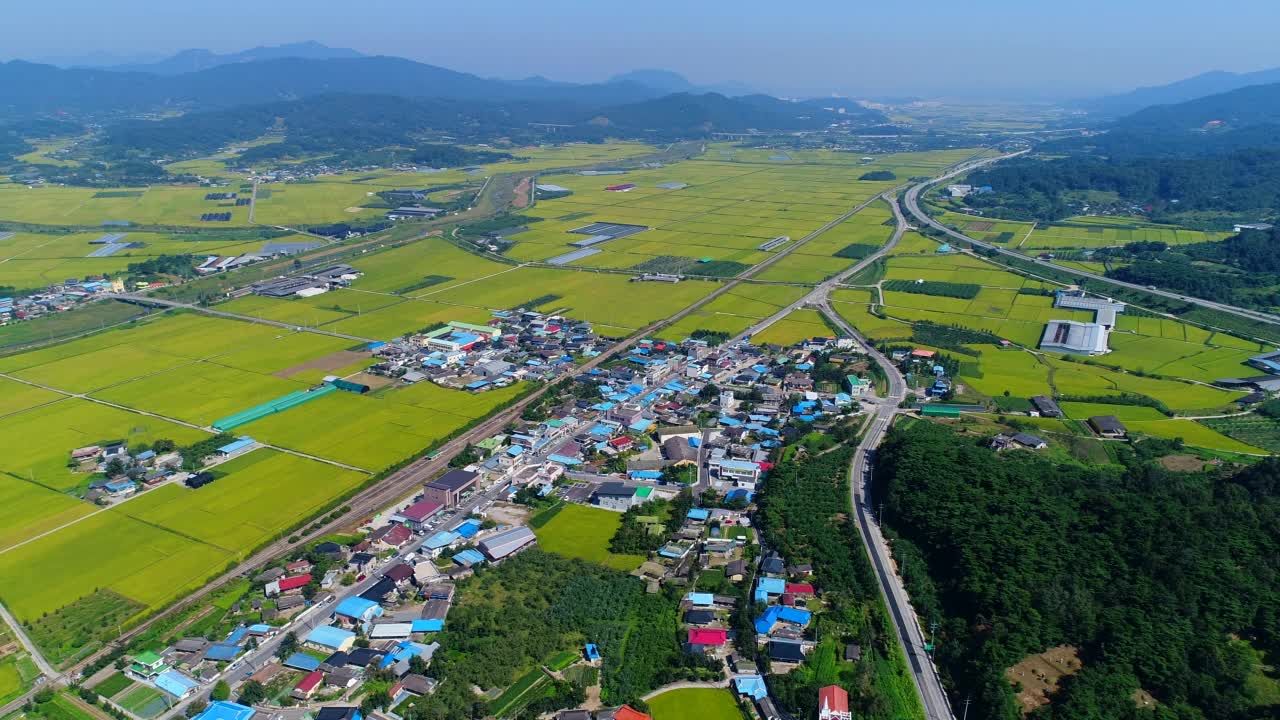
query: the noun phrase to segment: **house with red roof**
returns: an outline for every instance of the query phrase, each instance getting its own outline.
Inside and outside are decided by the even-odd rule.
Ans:
[[[619,436],[608,441],[609,446],[616,451],[621,452],[625,452],[631,449],[634,443],[630,437],[624,436]]]
[[[818,720],[852,720],[852,715],[849,709],[847,690],[835,685],[831,685],[819,689],[819,705]]]
[[[404,524],[417,531],[421,531],[430,518],[444,508],[442,503],[429,500],[422,500],[411,505],[394,514],[391,519],[394,522]]]
[[[264,593],[268,596],[272,596],[299,591],[311,582],[313,576],[309,574],[286,577],[267,583],[264,588]]]
[[[815,595],[815,589],[813,585],[808,583],[786,583],[784,592],[795,595]]]
[[[377,549],[399,549],[411,539],[413,534],[411,530],[403,525],[390,525],[373,532],[372,538]]]
[[[306,560],[301,560],[286,564],[285,568],[287,575],[297,575],[310,573],[313,564]]]
[[[624,705],[613,711],[612,716],[613,720],[652,720],[652,716],[634,709],[628,705]]]
[[[688,641],[689,645],[720,647],[726,644],[727,640],[727,630],[719,628],[690,628],[688,631]]]
[[[313,693],[319,688],[323,680],[323,672],[316,670],[307,674],[296,684],[291,693],[294,698],[302,700],[310,698]]]

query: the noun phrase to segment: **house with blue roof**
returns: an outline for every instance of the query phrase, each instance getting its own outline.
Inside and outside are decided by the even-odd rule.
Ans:
[[[686,514],[686,518],[698,522],[704,522],[710,517],[710,510],[703,508],[691,508]]]
[[[304,672],[310,672],[318,669],[322,662],[316,658],[301,652],[295,652],[282,662],[284,666]]]
[[[383,608],[375,601],[356,596],[343,599],[336,607],[334,613],[339,619],[344,619],[355,624],[364,624],[383,614]]]
[[[485,562],[486,558],[480,551],[473,548],[469,548],[453,555],[453,561],[457,564],[467,566],[481,564]]]
[[[457,532],[447,531],[438,531],[423,542],[422,547],[434,554],[438,554],[443,549],[450,545],[461,537]]]
[[[701,607],[709,607],[714,606],[714,595],[710,593],[691,592],[686,595],[686,599],[694,606]]]
[[[195,720],[252,720],[256,711],[251,707],[228,701],[215,701],[210,703],[205,710],[196,716]]]
[[[353,647],[356,637],[355,633],[334,626],[322,625],[311,631],[304,639],[304,643],[317,649],[327,652],[347,652]]]
[[[237,645],[221,643],[216,643],[211,645],[206,649],[204,657],[209,660],[217,662],[228,662],[234,659],[242,652],[243,648]]]
[[[733,678],[733,683],[736,691],[739,695],[743,695],[757,701],[768,696],[767,689],[763,677],[759,675],[741,675]]]
[[[598,647],[595,643],[586,643],[584,650],[586,658],[589,662],[598,662],[601,660],[601,656],[599,652]]]
[[[478,533],[482,525],[480,521],[473,518],[465,521],[453,530],[464,538],[472,538]]]
[[[198,683],[194,680],[175,670],[168,670],[156,676],[153,682],[154,686],[178,699],[182,699],[194,694],[198,687]]]
[[[421,618],[412,620],[412,632],[416,633],[439,632],[443,631],[444,620],[440,619],[431,619]]]

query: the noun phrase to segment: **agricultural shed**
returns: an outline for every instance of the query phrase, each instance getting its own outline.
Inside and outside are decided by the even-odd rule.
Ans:
[[[306,636],[305,642],[329,651],[347,651],[354,645],[355,633],[332,626],[319,626]]]
[[[335,609],[335,614],[361,622],[367,621],[382,614],[382,607],[374,601],[359,597],[348,597],[340,602]]]
[[[411,624],[413,633],[438,632],[443,630],[444,621],[440,619],[432,619],[423,618],[413,620]]]
[[[287,667],[306,672],[310,672],[318,669],[321,663],[318,659],[304,653],[296,652],[282,662]]]
[[[499,560],[516,552],[527,545],[536,541],[536,536],[529,528],[521,526],[496,534],[480,542],[480,548],[491,560]]]
[[[156,687],[177,698],[182,699],[194,692],[198,687],[198,683],[192,679],[175,670],[168,670],[157,676],[153,682]]]

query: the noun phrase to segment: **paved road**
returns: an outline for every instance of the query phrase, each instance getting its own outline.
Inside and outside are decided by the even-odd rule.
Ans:
[[[925,640],[902,580],[894,571],[890,551],[883,538],[877,520],[868,513],[867,501],[872,470],[870,456],[891,427],[899,406],[905,401],[907,390],[904,378],[895,366],[841,317],[828,309],[832,321],[862,345],[872,359],[884,370],[889,382],[888,396],[875,404],[871,422],[856,450],[850,470],[850,491],[863,542],[872,563],[901,645],[907,658],[917,692],[928,720],[954,720],[954,714],[935,667],[925,648]]]
[[[906,229],[906,224],[898,205],[893,199],[893,191],[888,191],[859,206],[858,211],[874,200],[883,200],[889,204],[897,221],[895,229],[889,241],[878,250],[849,268],[815,286],[813,290],[772,315],[759,321],[732,339],[730,343],[735,344],[757,334],[803,306],[816,303],[825,304],[830,292],[846,279],[861,271],[890,252],[897,245]]]
[[[1031,262],[1044,267],[1116,286],[1235,315],[1249,320],[1276,325],[1280,325],[1280,316],[1202,299],[1123,281],[1097,274],[1064,266],[1039,258],[1031,257],[997,245],[977,240],[944,225],[923,212],[919,206],[919,195],[924,189],[984,165],[1020,155],[1026,150],[963,165],[941,176],[911,187],[903,197],[907,211],[918,220],[954,238],[984,249],[1026,262]]]
[[[325,330],[319,328],[300,325],[219,310],[194,304],[129,293],[112,293],[104,297],[150,306],[185,309],[210,315],[278,327],[292,331],[307,332],[364,343],[374,342],[373,339]]]

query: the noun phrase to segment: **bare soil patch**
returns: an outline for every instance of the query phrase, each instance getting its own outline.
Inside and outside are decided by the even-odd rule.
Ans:
[[[1159,463],[1166,469],[1176,472],[1198,472],[1204,469],[1205,461],[1197,456],[1186,454],[1180,455],[1171,455],[1160,458]]]
[[[278,377],[287,378],[307,370],[316,370],[333,371],[349,366],[366,358],[367,354],[363,352],[343,350],[279,371],[274,375]]]
[[[986,232],[992,230],[995,226],[994,222],[984,221],[967,222],[964,228],[968,231],[979,232]]]
[[[488,518],[500,525],[525,525],[530,515],[529,509],[524,506],[501,502],[496,502],[487,510]]]
[[[1080,671],[1082,667],[1077,648],[1070,646],[1058,646],[1042,653],[1028,656],[1006,671],[1006,678],[1018,688],[1017,697],[1024,716],[1041,706],[1049,704],[1052,694],[1057,690],[1060,678],[1072,675]]]
[[[514,189],[514,197],[512,203],[515,208],[520,209],[528,207],[530,203],[532,177],[526,177],[521,179]]]

